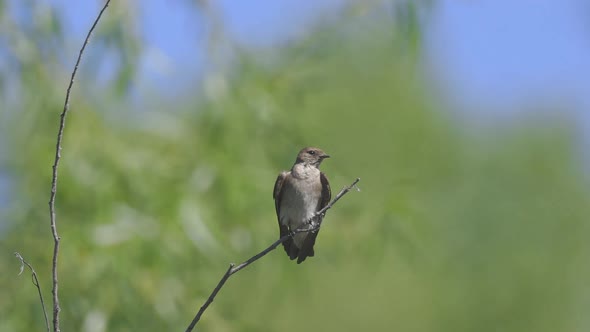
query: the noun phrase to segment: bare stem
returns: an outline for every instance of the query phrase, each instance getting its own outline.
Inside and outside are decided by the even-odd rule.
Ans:
[[[200,319],[202,315],[212,302],[220,290],[231,276],[264,256],[281,244],[296,234],[305,232],[316,231],[320,229],[323,218],[321,218],[336,202],[353,188],[355,187],[360,180],[358,177],[351,185],[342,189],[332,201],[322,209],[315,214],[307,223],[313,226],[307,226],[296,229],[289,234],[282,237],[277,240],[265,249],[242,263],[236,266],[232,262],[211,294],[199,310],[186,330],[186,332],[191,332]],[[311,223],[314,219],[318,219],[320,217],[317,223]]]
[[[67,90],[63,110],[60,116],[60,120],[56,146],[55,159],[53,166],[50,200],[49,199],[50,221],[51,230],[54,240],[54,246],[52,264],[52,284],[53,306],[53,328],[54,332],[60,332],[59,315],[60,309],[58,293],[58,259],[60,243],[60,238],[57,229],[55,207],[55,198],[57,191],[58,169],[59,163],[61,156],[62,143],[64,131],[66,116],[69,110],[69,105],[71,90],[73,86],[76,74],[84,52],[92,33],[110,2],[110,0],[107,0],[105,4],[97,16],[87,35],[79,52],[77,60],[75,64]]]
[[[21,266],[20,270],[19,275],[22,274],[25,265],[31,270],[32,276],[32,282],[36,287],[37,288],[43,313],[45,318],[46,328],[48,332],[50,331],[50,328],[49,321],[45,305],[38,279],[37,275],[33,267],[26,261],[24,259],[18,252],[13,253],[21,262]]]

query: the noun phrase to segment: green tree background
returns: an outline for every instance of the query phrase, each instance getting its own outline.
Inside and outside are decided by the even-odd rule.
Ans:
[[[590,329],[588,281],[590,277],[590,197],[579,155],[576,124],[557,109],[544,117],[470,130],[453,113],[442,110],[420,71],[420,19],[429,6],[428,2],[401,2],[396,13],[382,11],[382,1],[351,5],[314,29],[313,33],[270,51],[236,50],[231,66],[218,66],[226,84],[211,91],[200,87],[172,101],[159,98],[156,91],[142,95],[148,104],[161,105],[160,111],[133,110],[128,98],[136,76],[136,61],[143,48],[135,29],[132,4],[113,2],[92,41],[76,84],[67,121],[57,200],[57,220],[61,239],[60,274],[62,331],[183,331],[230,263],[242,261],[274,241],[278,234],[271,193],[277,172],[290,166],[298,149],[309,144],[321,147],[333,157],[322,165],[335,192],[359,176],[361,192],[352,192],[328,213],[313,258],[298,266],[277,250],[230,280],[197,327],[204,331],[581,331]],[[6,1],[0,1],[0,38],[5,69],[0,78],[2,98],[0,171],[9,179],[10,200],[0,211],[0,331],[39,331],[45,328],[36,293],[27,276],[18,277],[19,263],[11,254],[18,250],[39,272],[46,301],[50,299],[50,264],[52,247],[47,206],[57,124],[72,65],[62,59],[72,57],[79,42],[72,46],[57,10],[31,1],[26,3],[35,21],[18,21],[8,14]],[[106,82],[97,81],[101,53],[115,52],[120,66]],[[217,51],[215,42],[208,44],[212,54]]]

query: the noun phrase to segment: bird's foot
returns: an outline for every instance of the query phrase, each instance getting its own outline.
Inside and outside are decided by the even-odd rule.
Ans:
[[[312,218],[309,223],[309,229],[312,230],[310,229],[315,229],[318,225],[317,220],[316,222],[316,218]]]
[[[317,229],[320,225],[320,223],[323,218],[324,214],[323,213],[321,214],[317,214],[312,217],[309,221],[310,229]]]

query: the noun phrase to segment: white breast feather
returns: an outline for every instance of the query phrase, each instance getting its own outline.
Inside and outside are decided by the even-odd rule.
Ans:
[[[305,225],[308,220],[315,214],[322,191],[316,191],[308,190],[320,181],[320,173],[318,169],[314,167],[302,167],[298,169],[295,166],[291,174],[295,179],[285,184],[280,210],[280,216],[281,224],[286,225],[292,230],[297,229]],[[294,242],[300,249],[307,233],[300,233],[294,236]]]

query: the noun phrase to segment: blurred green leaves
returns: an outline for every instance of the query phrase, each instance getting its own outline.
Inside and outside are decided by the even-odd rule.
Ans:
[[[95,71],[82,71],[67,123],[57,199],[57,220],[62,242],[60,268],[63,329],[92,331],[183,330],[230,263],[244,260],[276,239],[277,231],[271,192],[277,172],[290,167],[297,151],[306,144],[320,146],[333,157],[323,165],[335,192],[359,176],[361,192],[350,193],[329,213],[317,243],[316,256],[298,267],[278,250],[229,281],[199,325],[210,331],[381,330],[422,331],[578,331],[590,326],[584,310],[589,302],[589,194],[576,153],[574,125],[566,118],[518,123],[472,133],[431,99],[417,67],[416,52],[401,52],[402,33],[419,34],[419,30],[389,29],[378,5],[368,12],[346,16],[318,28],[318,32],[270,54],[238,53],[232,73],[219,78],[226,86],[210,99],[185,96],[159,112],[126,112],[110,89],[91,89]],[[10,157],[2,160],[13,181],[13,197],[0,246],[0,294],[0,331],[41,330],[43,323],[34,289],[18,273],[12,252],[18,250],[35,266],[47,295],[51,240],[46,206],[56,127],[64,88],[43,72],[70,72],[39,61],[21,74],[22,99],[3,115],[6,126],[2,133]],[[116,19],[94,42],[132,58],[141,54],[141,41]],[[115,77],[134,77],[133,61],[123,61]],[[114,80],[112,86],[124,97],[130,80]],[[101,39],[116,40],[112,46]]]

